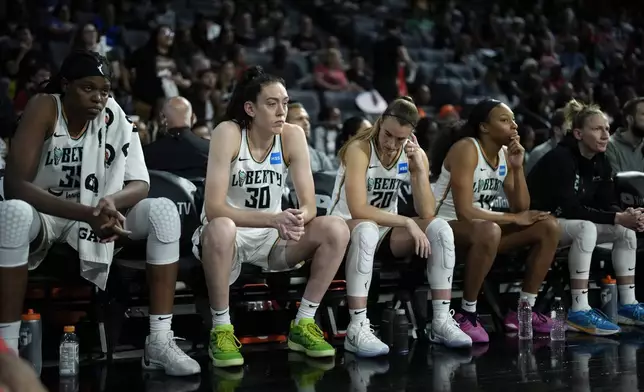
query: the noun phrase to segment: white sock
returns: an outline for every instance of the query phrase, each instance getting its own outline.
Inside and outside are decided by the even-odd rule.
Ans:
[[[358,323],[358,324],[366,320],[367,318],[367,311],[366,307],[361,309],[349,309],[350,319],[350,323]]]
[[[470,313],[476,313],[476,309],[477,301],[473,301],[471,302],[467,301],[463,298],[462,297],[461,306],[462,310],[463,310]]]
[[[619,285],[617,286],[619,294],[619,301],[621,305],[637,304],[637,301],[635,297],[635,284],[627,284],[623,285]]]
[[[227,309],[220,310],[216,310],[211,308],[212,322],[213,328],[219,325],[227,325],[231,324],[230,314],[229,307],[225,308]]]
[[[520,294],[520,298],[527,297],[529,303],[531,307],[534,307],[536,302],[537,294],[528,293],[523,291],[521,291]]]
[[[319,303],[314,303],[304,298],[303,298],[300,304],[295,320],[295,324],[297,325],[301,319],[305,318],[309,318],[313,319],[315,318],[315,314],[319,306]]]
[[[573,312],[590,310],[591,308],[588,302],[588,288],[584,289],[571,289],[572,301],[572,310]]]
[[[433,316],[433,320],[439,320],[444,321],[450,317],[449,311],[450,313],[450,300],[432,300]]]
[[[0,323],[0,336],[6,343],[8,347],[18,353],[21,322],[22,321],[17,321],[9,323]]]
[[[150,331],[150,335],[159,332],[166,332],[171,330],[172,323],[172,319],[173,315],[172,314],[162,315],[155,315],[149,314]]]

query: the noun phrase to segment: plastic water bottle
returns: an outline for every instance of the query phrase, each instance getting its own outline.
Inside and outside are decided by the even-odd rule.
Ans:
[[[79,341],[77,336],[75,333],[75,326],[65,326],[64,331],[59,348],[59,374],[62,376],[77,376],[79,373]]]
[[[617,283],[615,279],[609,275],[602,280],[601,301],[601,310],[613,323],[617,323],[618,296]]]
[[[518,336],[520,340],[530,340],[533,338],[532,317],[532,308],[529,302],[527,297],[522,297],[519,302],[518,310],[519,330]]]
[[[551,317],[553,321],[553,325],[550,333],[550,337],[552,341],[565,341],[565,330],[566,314],[560,297],[555,297],[555,301],[553,304],[551,311]]]
[[[27,313],[22,315],[22,319],[20,331],[20,356],[28,361],[32,364],[37,375],[41,375],[42,365],[42,326],[40,314],[35,313],[33,309],[29,309]]]

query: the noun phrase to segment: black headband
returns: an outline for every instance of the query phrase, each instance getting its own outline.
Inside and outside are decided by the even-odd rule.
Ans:
[[[415,131],[417,123],[416,125],[411,121],[408,119],[403,117],[396,114],[391,113],[391,112],[386,111],[382,114],[382,118],[389,116],[398,119],[401,123],[405,123],[411,126]]]
[[[110,71],[105,64],[98,56],[96,57],[84,54],[72,54],[66,59],[61,67],[61,71],[60,76],[68,81],[72,81],[83,78],[97,76],[103,77],[109,80],[111,79]]]

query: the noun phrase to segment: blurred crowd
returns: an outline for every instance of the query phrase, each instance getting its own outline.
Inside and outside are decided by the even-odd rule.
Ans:
[[[450,125],[467,115],[468,109],[483,97],[494,97],[513,107],[527,154],[540,144],[558,140],[552,115],[572,98],[598,104],[610,117],[612,130],[626,125],[622,109],[626,101],[644,94],[643,54],[644,28],[641,9],[618,6],[620,2],[608,4],[565,0],[514,1],[362,0],[345,2],[336,0],[295,1],[279,0],[168,0],[164,1],[96,0],[17,0],[4,3],[0,28],[0,133],[0,156],[5,156],[14,123],[31,98],[73,48],[92,49],[108,57],[113,69],[113,96],[137,122],[144,145],[163,136],[167,127],[161,110],[166,99],[180,95],[189,99],[197,121],[191,126],[197,136],[207,139],[223,113],[238,76],[247,66],[258,64],[285,80],[291,99],[300,103],[297,121],[307,131],[312,148],[332,161],[340,144],[370,120],[384,103],[400,95],[411,95],[425,117],[416,130],[420,144],[431,154],[431,145],[438,132],[450,132]]]

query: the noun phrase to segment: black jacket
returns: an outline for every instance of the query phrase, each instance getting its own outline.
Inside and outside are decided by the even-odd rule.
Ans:
[[[194,134],[188,127],[180,129],[172,129],[168,130],[170,134],[163,137],[148,145],[143,147],[143,151],[146,163],[148,169],[166,171],[182,177],[190,179],[201,177],[205,179],[208,159],[209,141],[201,138]]]
[[[590,221],[599,224],[614,224],[616,212],[620,211],[613,183],[613,173],[610,165],[604,153],[596,154],[591,160],[582,156],[579,150],[577,141],[570,133],[552,150],[545,155],[536,165],[528,176],[527,181],[531,199],[531,209],[551,212],[555,216],[567,219],[573,219]]]

